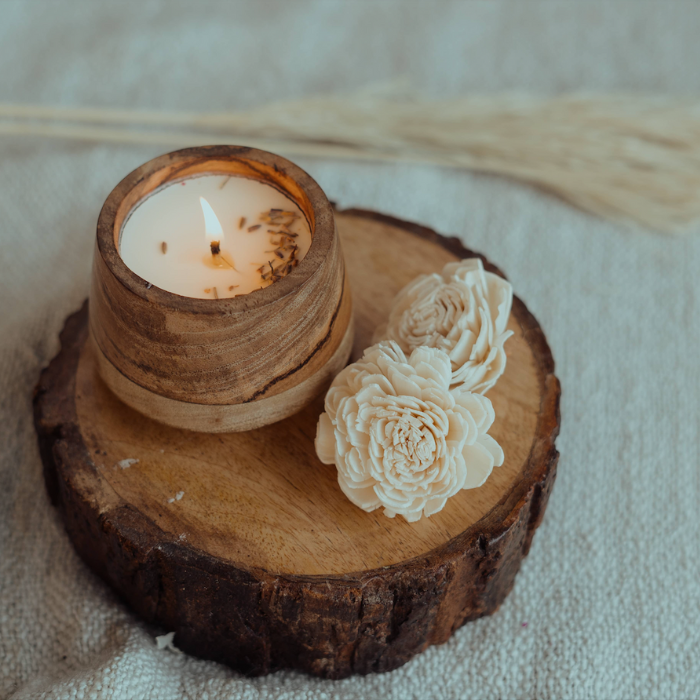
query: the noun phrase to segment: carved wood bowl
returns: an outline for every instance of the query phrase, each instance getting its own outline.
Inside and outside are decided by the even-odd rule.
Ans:
[[[226,432],[248,430],[276,422],[300,410],[322,392],[347,361],[353,344],[352,303],[332,207],[318,184],[300,168],[280,156],[250,148],[231,146],[209,146],[181,150],[158,157],[133,171],[110,193],[99,216],[91,286],[89,328],[99,373],[109,388],[130,407],[170,426],[205,432]],[[118,253],[121,230],[130,212],[152,192],[172,181],[207,173],[230,174],[261,180],[282,191],[299,206],[309,224],[313,239],[308,253],[290,274],[261,290],[229,299],[199,299],[184,297],[153,286],[128,268]]]

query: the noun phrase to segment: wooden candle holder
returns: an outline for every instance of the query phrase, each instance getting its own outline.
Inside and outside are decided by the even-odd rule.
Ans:
[[[248,430],[275,422],[295,413],[321,393],[347,361],[353,344],[352,304],[332,207],[320,187],[306,172],[280,156],[249,148],[230,146],[213,146],[185,149],[158,157],[132,172],[110,193],[99,216],[90,297],[90,337],[100,374],[109,387],[125,404],[167,425],[203,432],[224,432]],[[308,253],[291,273],[262,290],[230,299],[211,300],[183,297],[151,285],[128,268],[118,253],[120,233],[130,212],[151,193],[170,182],[206,173],[243,176],[264,181],[281,190],[299,206],[309,224],[313,239]]]

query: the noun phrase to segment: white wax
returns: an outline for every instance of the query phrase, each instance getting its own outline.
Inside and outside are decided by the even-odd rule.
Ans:
[[[287,229],[299,235],[293,240],[298,246],[296,257],[301,260],[310,248],[311,240],[309,225],[297,205],[279,190],[262,182],[241,177],[209,174],[173,183],[156,192],[145,200],[131,213],[122,229],[119,251],[124,262],[130,269],[153,285],[182,296],[198,298],[225,298],[252,292],[270,283],[262,280],[258,268],[272,260],[274,266],[279,262],[271,252],[275,247],[268,229],[277,230],[281,227],[262,222],[259,217],[271,209],[279,209],[299,215]],[[200,197],[204,198],[220,223],[223,234],[220,241],[222,255],[218,262],[211,254],[210,242],[205,229],[204,204],[200,203]],[[242,230],[238,227],[242,217],[247,220]],[[249,233],[248,228],[258,224],[262,227]],[[236,269],[232,269],[227,262],[233,262]]]

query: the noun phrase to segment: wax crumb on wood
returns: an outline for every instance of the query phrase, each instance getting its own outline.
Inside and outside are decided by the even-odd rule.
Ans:
[[[116,463],[115,467],[118,467],[122,469],[126,469],[130,467],[135,464],[139,463],[139,459],[134,459],[128,458],[130,459],[124,459]]]
[[[170,632],[166,634],[158,636],[157,635],[155,639],[158,650],[167,650],[176,653],[183,653],[173,643],[175,632]]]
[[[184,495],[184,491],[179,491],[175,496],[175,497],[168,499],[168,503],[172,503],[176,501],[178,501],[182,499]]]

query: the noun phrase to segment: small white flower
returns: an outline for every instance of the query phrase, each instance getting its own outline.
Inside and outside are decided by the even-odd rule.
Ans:
[[[503,464],[503,450],[487,433],[495,418],[490,399],[460,387],[450,390],[452,374],[449,357],[443,350],[425,347],[414,350],[408,359],[396,342],[388,341],[368,348],[361,359],[345,368],[335,379],[325,398],[325,412],[320,415],[315,449],[322,463],[337,465],[339,486],[353,503],[369,513],[382,505],[388,518],[401,513],[409,523],[440,511],[448,499],[462,489],[482,486],[494,467]]]
[[[482,394],[492,388],[505,369],[506,357],[503,346],[512,333],[506,330],[512,303],[512,286],[500,276],[484,271],[481,259],[474,258],[446,264],[441,274],[421,275],[404,287],[394,301],[388,323],[375,332],[375,342],[384,339],[394,340],[407,353],[420,346],[440,348],[449,354],[452,372],[451,384]]]

